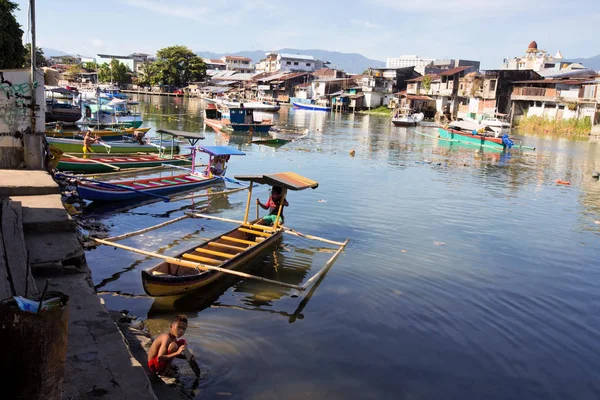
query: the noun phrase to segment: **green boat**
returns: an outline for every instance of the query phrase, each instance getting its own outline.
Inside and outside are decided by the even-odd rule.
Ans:
[[[495,148],[501,150],[512,147],[512,141],[508,142],[505,142],[504,138],[464,132],[452,129],[437,128],[439,137],[446,140],[459,142],[465,144],[474,145],[480,147]]]
[[[171,165],[181,165],[191,163],[193,156],[191,153],[186,155],[177,155],[172,158],[162,157],[155,155],[140,155],[106,156],[89,158],[69,157],[63,156],[57,166],[57,170],[83,173],[94,173],[111,172],[115,171],[117,166],[119,169],[142,168],[160,166],[164,164]]]
[[[120,142],[112,141],[109,143],[95,143],[89,146],[93,153],[104,153],[108,154],[123,153],[156,153],[163,152],[170,155],[172,146],[173,146],[172,153],[179,153],[179,145],[168,141],[163,141],[162,145],[156,144],[141,144],[134,142]],[[48,143],[67,153],[83,153],[83,141],[75,139],[57,138],[47,137]]]

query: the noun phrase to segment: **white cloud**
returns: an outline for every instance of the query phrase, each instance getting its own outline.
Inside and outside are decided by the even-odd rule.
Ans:
[[[380,26],[376,24],[372,23],[368,21],[352,19],[350,22],[356,25],[362,26],[363,27],[367,29],[371,29],[380,28]]]
[[[531,0],[447,0],[443,1],[435,0],[404,1],[392,0],[374,0],[385,6],[403,11],[429,12],[452,11],[456,12],[510,10],[512,6],[518,6],[520,11],[527,9],[534,5]]]
[[[93,39],[91,42],[92,46],[95,47],[104,47],[104,42],[102,40],[98,39]]]

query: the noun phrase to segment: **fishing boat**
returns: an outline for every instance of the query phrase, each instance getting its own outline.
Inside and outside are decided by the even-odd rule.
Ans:
[[[209,104],[204,111],[206,124],[216,130],[223,131],[227,131],[240,133],[244,132],[257,133],[268,133],[273,125],[271,119],[263,119],[259,121],[255,121],[253,110],[244,108],[246,107],[234,108],[223,106],[219,109],[213,104]]]
[[[455,129],[438,127],[438,136],[443,139],[483,147],[502,149],[509,149],[513,147],[514,143],[506,134],[501,137],[495,137],[495,135],[482,133],[475,131],[468,132]]]
[[[309,104],[296,102],[292,101],[292,105],[296,108],[300,109],[318,111],[330,111],[332,107],[326,106],[322,106],[314,104]]]
[[[182,165],[192,162],[192,154],[186,155],[178,155],[170,158],[153,155],[138,155],[108,156],[89,158],[82,158],[72,156],[68,157],[63,156],[59,162],[57,168],[60,171],[66,171],[82,173],[95,173],[110,172],[119,169],[142,168],[160,166],[164,164],[169,165]]]
[[[392,119],[393,126],[406,127],[414,127],[424,119],[424,113],[419,113],[411,114],[409,110],[400,109],[396,113]]]
[[[86,200],[104,202],[122,201],[152,197],[159,197],[168,202],[169,198],[164,196],[166,194],[180,192],[195,189],[222,181],[226,171],[226,166],[221,167],[219,171],[215,171],[216,157],[227,157],[233,155],[244,155],[246,154],[234,148],[225,146],[201,146],[192,149],[192,167],[186,173],[166,178],[162,177],[121,181],[113,181],[105,182],[82,178],[77,180],[77,188],[80,197]],[[209,161],[205,170],[201,172],[196,172],[194,160],[196,150],[209,154]]]
[[[46,122],[63,122],[72,123],[78,121],[81,117],[81,106],[74,103],[75,92],[64,88],[56,87],[58,88],[47,89],[45,92],[45,118]],[[66,96],[70,101],[62,101],[58,100],[58,95],[63,100]]]
[[[175,143],[168,144],[151,142],[148,144],[141,144],[131,141],[112,141],[110,142],[101,142],[95,143],[89,146],[93,153],[104,153],[108,154],[121,153],[155,153],[166,152],[179,153],[179,145]],[[46,137],[48,143],[67,153],[82,153],[83,141],[78,139],[73,139],[54,137]]]
[[[234,271],[241,269],[251,261],[280,240],[285,228],[276,220],[273,226],[260,225],[261,219],[249,220],[249,212],[252,199],[252,183],[265,184],[281,187],[283,192],[278,213],[278,217],[281,213],[287,189],[295,191],[318,187],[318,183],[295,173],[287,172],[270,175],[252,175],[234,176],[237,180],[250,182],[248,201],[246,208],[244,220],[239,226],[206,242],[193,246],[174,257],[164,261],[147,271],[142,271],[142,281],[145,292],[151,296],[171,296],[180,295],[201,289],[224,276],[226,272],[203,269],[200,263],[223,270]]]
[[[224,105],[228,107],[235,108],[244,108],[256,111],[267,112],[276,112],[280,110],[281,106],[278,104],[269,104],[268,102],[250,101],[245,101],[229,100],[221,98],[216,98],[214,99],[205,99],[207,102]]]
[[[106,125],[117,124],[127,127],[139,128],[143,122],[140,112],[130,110],[130,103],[125,100],[114,98],[108,102],[108,99],[98,98],[95,103],[89,102],[84,102],[84,114],[82,122],[86,122],[92,125],[102,126]]]

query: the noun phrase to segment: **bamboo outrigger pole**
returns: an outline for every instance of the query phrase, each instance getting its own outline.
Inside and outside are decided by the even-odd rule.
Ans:
[[[122,169],[119,167],[115,166],[111,164],[106,163],[91,159],[86,159],[87,161],[105,166],[109,167],[116,170],[116,171],[120,171]],[[64,154],[60,157],[76,158],[80,158],[67,154]]]
[[[139,230],[116,236],[111,237],[104,239],[107,241],[114,242],[145,233],[151,231],[155,230],[160,228],[174,223],[191,217],[188,215],[184,215],[162,223],[146,228]]]

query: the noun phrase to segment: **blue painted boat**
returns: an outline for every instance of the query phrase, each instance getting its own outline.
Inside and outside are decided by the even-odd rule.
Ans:
[[[326,106],[321,106],[313,104],[310,104],[300,103],[292,101],[292,105],[296,108],[300,109],[318,111],[330,111],[332,107]]]
[[[112,181],[104,182],[87,179],[78,180],[77,185],[79,196],[85,200],[103,202],[125,201],[135,199],[146,199],[150,197],[161,197],[168,202],[164,195],[191,190],[210,185],[222,181],[226,171],[226,164],[231,155],[244,155],[246,154],[232,147],[224,146],[201,146],[193,149],[193,154],[196,150],[209,154],[209,161],[205,170],[201,172],[195,172],[194,164],[189,172],[179,175],[167,177],[160,177],[122,181]]]
[[[271,119],[264,119],[260,122],[254,120],[254,110],[243,107],[226,107],[222,109],[218,109],[214,104],[209,104],[204,111],[205,115],[205,123],[216,130],[232,131],[238,133],[244,132],[255,133],[268,133],[273,125]]]

